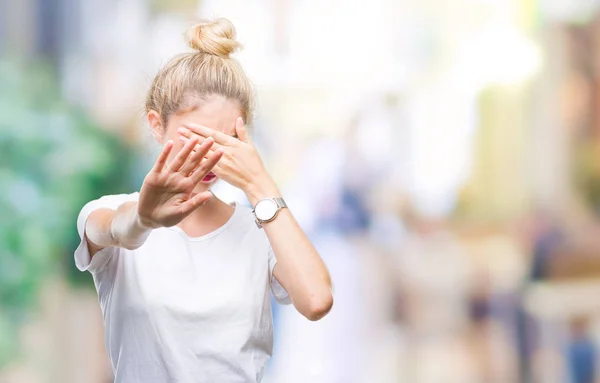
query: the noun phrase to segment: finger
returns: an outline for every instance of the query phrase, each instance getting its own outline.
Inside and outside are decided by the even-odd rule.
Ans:
[[[223,179],[229,174],[231,174],[231,168],[229,163],[224,159],[223,159],[217,163],[212,169],[212,172],[220,178]]]
[[[217,177],[222,178],[223,174],[223,170],[222,166],[218,163],[212,168],[212,170],[215,174]]]
[[[195,133],[184,127],[182,127],[178,129],[178,136],[180,141],[186,143],[190,138],[195,136],[199,138],[199,143],[202,143],[204,140],[208,139]],[[213,147],[220,147],[221,145],[215,143]]]
[[[192,133],[192,131],[187,128],[183,127],[179,127],[181,128],[178,128],[178,134],[187,138],[191,138],[194,133]]]
[[[208,155],[207,159],[203,160],[198,168],[194,172],[191,176],[192,182],[195,184],[199,182],[212,170],[222,157],[223,153],[222,149],[218,149]]]
[[[212,172],[220,179],[224,180],[232,184],[234,186],[239,187],[234,181],[237,177],[234,176],[235,172],[233,172],[226,161],[221,160],[212,168]],[[235,183],[231,183],[232,181]]]
[[[206,192],[199,193],[195,195],[183,204],[182,207],[183,208],[185,213],[189,213],[206,202],[211,198],[213,194],[209,191],[204,191]]]
[[[174,146],[173,141],[169,140],[164,146],[156,161],[154,166],[152,170],[157,173],[163,172],[162,171],[169,155],[173,147]]]
[[[198,147],[198,151],[193,149],[192,153],[183,165],[180,171],[183,175],[187,176],[191,174],[198,166],[202,160],[209,151],[213,143],[214,142],[212,138],[204,140],[203,144],[195,145],[195,147]]]
[[[179,141],[183,143],[184,145],[189,142],[189,138],[182,135],[178,136]],[[202,138],[200,143],[198,144],[194,147],[193,151],[197,151],[201,150],[201,146],[204,141],[206,141],[206,139]],[[221,145],[214,143],[213,139],[213,144],[210,148],[211,151],[223,148]]]
[[[228,146],[235,145],[238,141],[237,139],[221,132],[212,129],[201,125],[193,124],[188,124],[183,128],[191,131],[191,132],[201,136],[205,138],[212,137],[215,141],[217,143],[221,145]]]
[[[241,117],[237,117],[235,129],[237,135],[240,140],[245,143],[249,143],[250,139],[245,126],[243,119]]]
[[[175,172],[179,171],[182,166],[198,142],[198,138],[193,136],[187,144],[183,147],[171,163],[169,167],[171,171]]]

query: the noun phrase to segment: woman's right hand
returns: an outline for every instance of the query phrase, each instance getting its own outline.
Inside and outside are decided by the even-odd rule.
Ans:
[[[174,144],[170,141],[166,143],[153,168],[144,179],[138,202],[138,213],[141,224],[149,228],[168,227],[176,225],[198,207],[211,198],[212,193],[207,191],[193,195],[193,189],[216,164],[220,159],[223,153],[221,149],[209,152],[214,142],[212,139],[204,140],[200,147],[194,150],[199,141],[197,137],[187,143],[169,164],[165,164]]]

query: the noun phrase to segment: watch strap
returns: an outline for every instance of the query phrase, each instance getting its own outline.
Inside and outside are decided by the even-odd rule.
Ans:
[[[287,205],[284,199],[282,198],[273,198],[273,199],[276,203],[278,207],[278,211],[279,210],[283,208],[287,208]]]

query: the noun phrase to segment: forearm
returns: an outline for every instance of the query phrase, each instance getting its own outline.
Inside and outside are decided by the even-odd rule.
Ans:
[[[272,248],[277,258],[277,266],[276,275],[279,281],[286,289],[290,295],[295,306],[301,313],[310,319],[319,319],[326,314],[331,306],[332,297],[330,276],[326,267],[320,256],[299,226],[288,209],[282,209],[275,220],[263,225],[265,231],[269,239]]]
[[[101,210],[94,212],[88,221],[86,228],[86,233],[88,240],[96,246],[100,248],[115,246],[122,247],[128,249],[135,249],[139,247],[144,243],[151,231],[149,227],[142,224],[138,215],[137,202],[128,202],[121,205],[116,211],[108,210]]]
[[[289,209],[281,209],[276,219],[271,222],[262,225],[269,239],[272,248],[277,258],[277,265],[274,273],[278,280],[289,293],[295,306],[300,313],[312,320],[316,320],[327,314],[332,304],[332,297],[330,275],[320,256],[293,216]],[[266,181],[259,187],[251,188],[247,194],[253,206],[262,198],[280,197],[280,193],[273,182]]]

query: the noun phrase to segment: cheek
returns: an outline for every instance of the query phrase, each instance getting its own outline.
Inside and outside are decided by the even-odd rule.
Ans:
[[[169,140],[173,142],[174,145],[169,157],[168,161],[171,161],[181,150],[185,144],[181,140],[180,142],[179,136],[176,129],[171,126],[170,125],[163,135],[163,145],[167,143]]]
[[[182,145],[182,144],[178,137],[177,130],[178,129],[170,128],[165,131],[163,138],[163,143],[165,143],[170,140],[174,142],[175,146],[175,148],[183,146]]]

